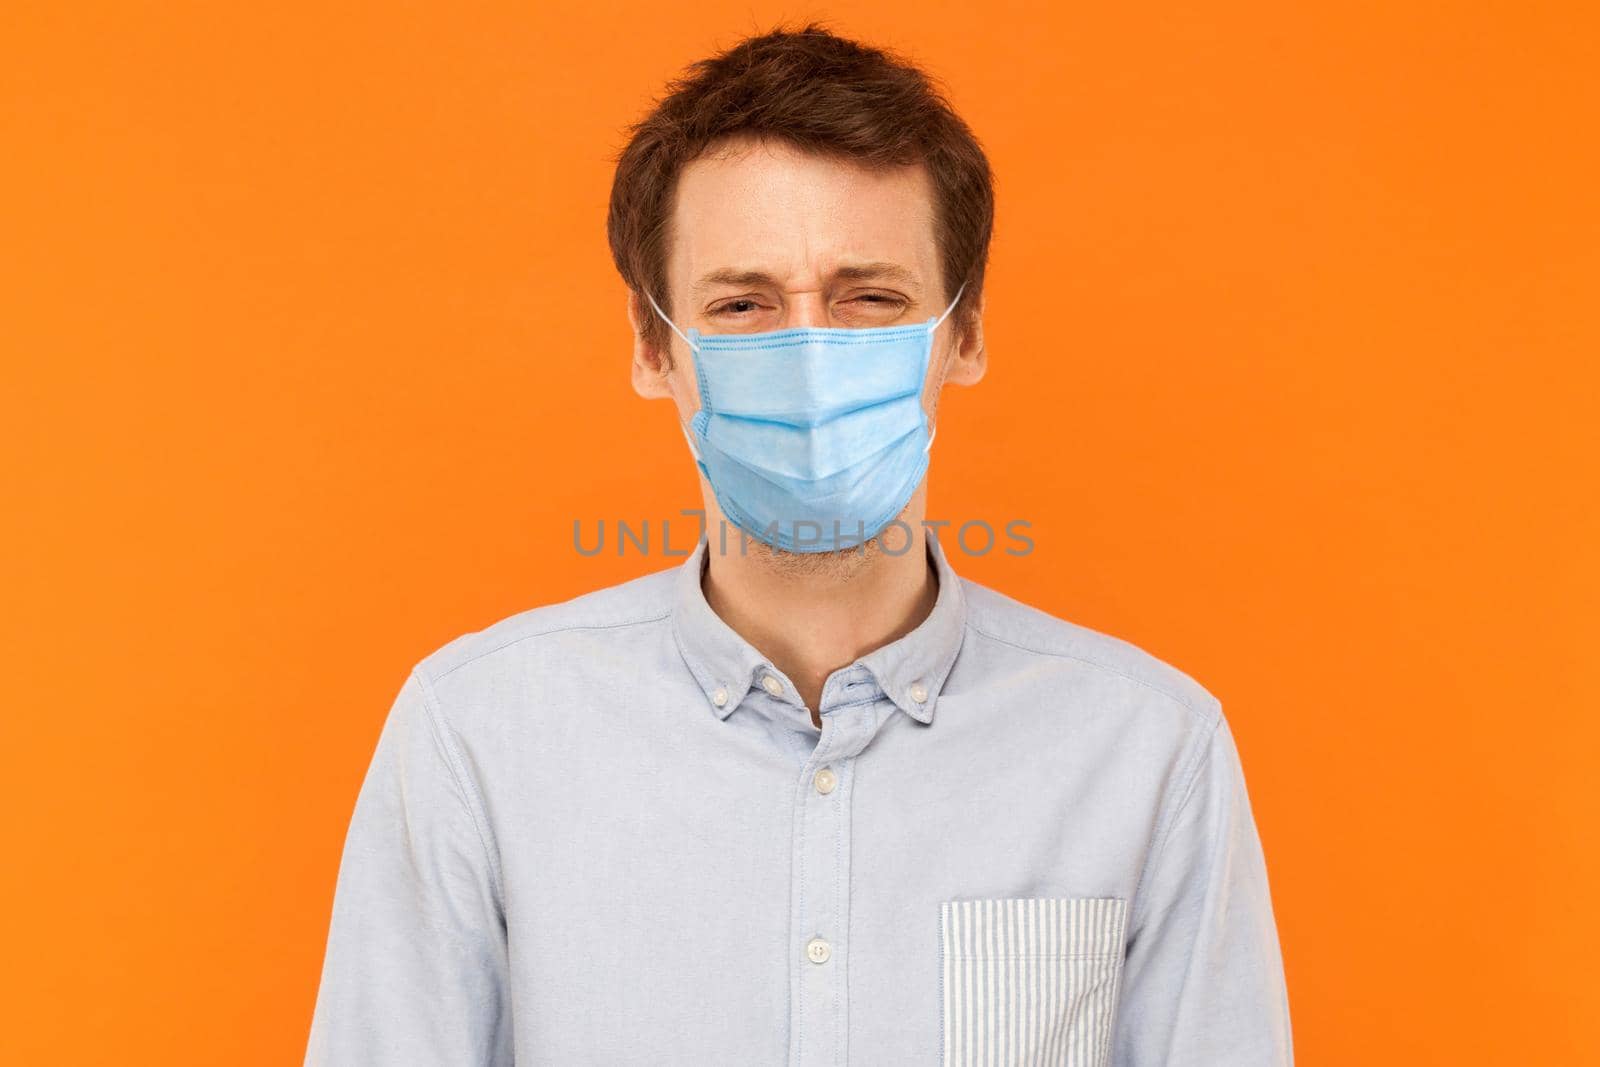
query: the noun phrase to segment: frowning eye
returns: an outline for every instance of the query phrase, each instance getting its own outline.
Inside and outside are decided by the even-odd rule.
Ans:
[[[882,292],[868,292],[844,296],[832,304],[832,316],[839,325],[877,324],[898,317],[910,303],[905,298]],[[744,321],[732,325],[750,327],[765,322],[778,309],[761,297],[746,297],[725,298],[709,308],[707,314],[714,319]]]

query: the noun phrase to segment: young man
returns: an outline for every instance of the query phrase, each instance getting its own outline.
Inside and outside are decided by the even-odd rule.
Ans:
[[[634,130],[617,168],[608,229],[636,335],[632,373],[638,393],[672,401],[702,479],[706,535],[680,567],[506,619],[427,655],[407,678],[385,724],[348,828],[307,1064],[1063,1065],[1285,1067],[1292,1062],[1288,1005],[1265,868],[1234,741],[1215,697],[1187,675],[1122,640],[1050,616],[960,577],[922,519],[939,391],[983,376],[983,277],[993,215],[990,171],[976,140],[920,72],[890,55],[813,28],[758,36],[695,66]]]

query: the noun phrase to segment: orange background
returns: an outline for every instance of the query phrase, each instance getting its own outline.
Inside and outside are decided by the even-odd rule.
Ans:
[[[954,557],[967,576],[1146,647],[1218,693],[1240,744],[1275,897],[1300,1064],[1597,1063],[1596,649],[1600,226],[1594,6],[1502,3],[1134,4],[609,5],[43,4],[8,11],[0,38],[0,280],[7,704],[0,767],[5,829],[3,1062],[291,1063],[303,1055],[345,828],[383,718],[410,664],[460,632],[677,561],[574,553],[572,520],[659,519],[698,502],[690,461],[667,408],[631,394],[623,294],[604,245],[604,205],[622,131],[682,65],[747,33],[813,15],[926,62],[992,153],[1000,198],[988,300],[989,378],[946,399],[929,501],[934,517],[1032,522],[1032,556]]]

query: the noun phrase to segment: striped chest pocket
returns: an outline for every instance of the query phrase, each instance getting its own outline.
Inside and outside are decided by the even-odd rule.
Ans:
[[[998,898],[943,901],[941,907],[943,1065],[949,1067],[1024,1065],[1043,1067],[1106,1067],[1110,1061],[1111,1032],[1121,974],[1127,901],[1121,898]]]

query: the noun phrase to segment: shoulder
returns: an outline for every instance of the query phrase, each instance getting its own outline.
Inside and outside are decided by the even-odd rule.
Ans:
[[[1124,691],[1142,705],[1155,704],[1181,714],[1204,734],[1221,719],[1220,700],[1196,679],[1172,663],[1130,641],[1050,613],[971,580],[962,579],[968,610],[969,638],[990,654],[1024,662],[1032,669],[1053,669],[1088,676],[1112,688]]]
[[[494,671],[493,667],[533,656],[552,648],[570,649],[587,643],[600,647],[616,642],[625,643],[651,624],[665,621],[670,616],[676,566],[577,596],[569,600],[535,606],[495,621],[479,630],[460,635],[420,659],[414,670],[430,686]]]

